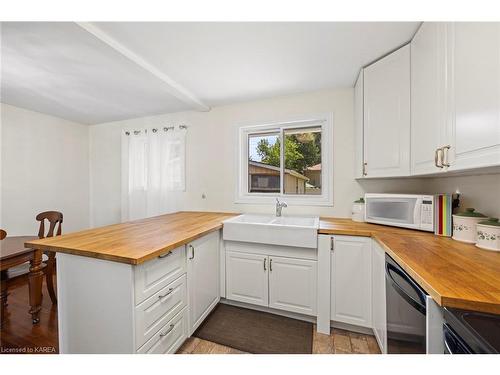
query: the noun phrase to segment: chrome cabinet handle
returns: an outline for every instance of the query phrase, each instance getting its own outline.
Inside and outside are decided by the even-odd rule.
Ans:
[[[330,240],[330,249],[333,253],[334,249],[334,237],[331,237]]]
[[[159,295],[158,298],[160,299],[164,298],[168,296],[172,293],[174,289],[173,288],[169,288],[168,292],[163,295]]]
[[[443,153],[443,149],[441,148],[437,148],[435,152],[435,166],[439,168],[443,168],[443,166],[441,162],[442,161],[442,157],[440,157],[440,153]]]
[[[269,269],[272,273],[272,257],[270,260],[269,267]]]
[[[263,265],[264,271],[268,270],[267,269],[266,266],[267,258],[264,258]]]
[[[160,337],[163,337],[167,335],[172,331],[175,326],[176,325],[172,324],[169,327],[169,329],[163,333],[160,333]]]
[[[172,255],[172,251],[170,251],[166,253],[158,256],[158,258],[163,259],[161,258],[165,258],[171,255]]]
[[[367,162],[363,163],[363,176],[367,176],[366,167],[367,167],[367,163],[365,163]]]
[[[195,248],[191,245],[189,245],[189,249],[190,248],[192,252],[192,256],[188,258],[191,260],[195,258]]]
[[[442,165],[444,167],[450,167],[450,165],[448,161],[448,151],[451,147],[450,145],[446,145],[441,148],[443,154]]]

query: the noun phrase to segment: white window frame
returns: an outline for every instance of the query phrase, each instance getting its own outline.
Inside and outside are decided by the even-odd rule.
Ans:
[[[306,116],[269,123],[248,125],[243,125],[238,128],[238,154],[237,161],[238,179],[235,203],[246,204],[274,204],[276,198],[280,198],[293,205],[328,206],[333,206],[333,113]],[[321,195],[298,195],[279,193],[252,193],[248,192],[248,136],[251,134],[274,133],[279,132],[281,148],[280,156],[281,160],[280,185],[280,191],[284,191],[283,186],[284,182],[283,173],[284,169],[283,134],[284,130],[288,129],[310,127],[321,126],[321,135],[322,191]]]

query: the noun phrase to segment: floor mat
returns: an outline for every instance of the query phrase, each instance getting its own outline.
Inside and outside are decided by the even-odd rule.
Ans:
[[[220,303],[193,335],[196,337],[247,352],[257,354],[312,354],[313,324],[306,322],[273,314],[238,307]]]

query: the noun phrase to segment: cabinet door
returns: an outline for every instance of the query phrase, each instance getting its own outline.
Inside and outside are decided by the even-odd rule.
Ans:
[[[220,294],[219,281],[219,232],[217,231],[196,240],[187,245],[188,267],[188,292],[190,304],[189,309],[190,334],[194,331],[218,302]]]
[[[450,170],[457,170],[481,167],[500,165],[500,23],[470,22],[450,23],[451,66],[454,101],[454,114],[451,133],[449,156]]]
[[[262,306],[268,306],[268,276],[269,260],[267,256],[229,251],[226,254],[226,298],[232,300],[249,303]]]
[[[440,172],[445,169],[436,166],[436,150],[447,143],[447,127],[449,110],[447,96],[446,23],[424,22],[411,42],[411,170],[412,175],[425,174]]]
[[[385,251],[374,241],[372,241],[372,320],[373,330],[382,353],[387,353],[387,333],[386,310],[385,270]]]
[[[271,256],[269,259],[269,307],[309,315],[315,316],[317,311],[317,261],[291,258],[277,257]]]
[[[410,47],[408,44],[364,69],[364,156],[366,177],[408,176],[410,172]]]
[[[344,236],[334,236],[333,249],[331,253],[331,320],[367,327],[372,327],[372,315],[371,306],[372,302],[371,291],[371,257],[370,238]]]
[[[361,70],[358,76],[354,89],[354,104],[355,140],[355,164],[354,168],[355,172],[355,178],[364,178],[364,169],[363,162],[364,164],[363,153],[363,70]]]

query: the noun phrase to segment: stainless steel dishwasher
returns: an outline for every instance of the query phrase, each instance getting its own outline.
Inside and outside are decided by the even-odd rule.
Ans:
[[[385,266],[386,276],[386,303],[387,325],[387,337],[388,353],[393,354],[426,353],[426,293],[387,253]]]

